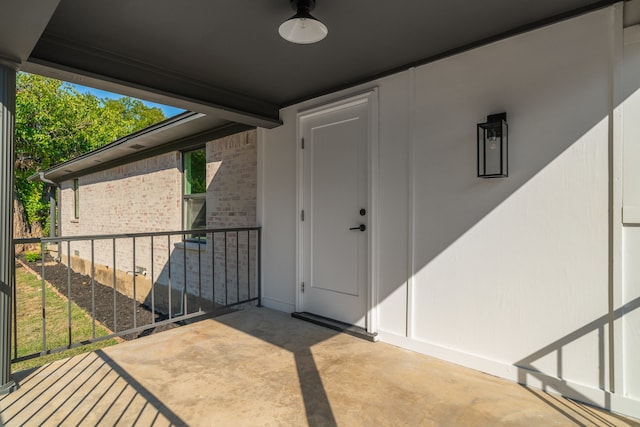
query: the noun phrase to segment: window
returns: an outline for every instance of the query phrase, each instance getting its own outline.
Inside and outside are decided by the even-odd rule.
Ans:
[[[183,153],[183,179],[184,185],[183,190],[183,215],[184,221],[183,225],[186,230],[206,228],[206,153],[204,148]]]
[[[79,184],[78,179],[74,179],[73,182],[73,197],[74,217],[75,219],[79,219]]]

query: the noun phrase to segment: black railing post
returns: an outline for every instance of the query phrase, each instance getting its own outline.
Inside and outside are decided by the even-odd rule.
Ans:
[[[225,281],[224,279],[225,285],[225,305],[228,305],[228,291],[227,270],[227,232],[225,232],[224,235],[224,271]]]
[[[91,316],[92,320],[92,339],[96,339],[96,329],[95,306],[95,265],[94,252],[95,254],[94,243],[95,242],[92,238],[91,243],[91,306],[92,312]]]
[[[261,283],[261,264],[262,266],[261,259],[261,227],[257,231],[257,263],[258,267],[257,282],[257,293],[258,291],[257,300],[257,306],[262,308],[261,300],[262,296]]]
[[[116,240],[115,236],[112,240],[112,248],[113,252],[112,256],[113,264],[113,331],[117,333],[117,305],[116,307],[117,301],[117,279],[116,256]]]
[[[14,273],[13,277],[12,288],[11,292],[12,298],[12,314],[13,318],[12,323],[13,327],[12,330],[13,334],[13,338],[14,358],[17,358],[18,350],[17,320],[17,300],[16,277]],[[13,256],[15,259],[15,244],[13,247]]]
[[[171,265],[171,236],[167,234],[167,261],[168,283],[168,318],[171,319],[172,317],[172,288]]]
[[[47,338],[46,329],[47,325],[46,320],[46,288],[45,269],[44,258],[41,267],[41,281],[42,303],[42,354],[45,354],[47,349]],[[61,252],[62,242],[58,242],[58,247],[59,255]],[[17,328],[17,324],[13,326]]]
[[[67,269],[67,296],[68,318],[68,347],[71,348],[72,342],[72,307],[71,284],[71,249],[70,240],[67,243],[67,258],[68,262]],[[44,259],[42,261],[44,264]]]
[[[202,311],[202,281],[201,279],[202,275],[201,256],[201,252],[202,238],[203,236],[206,244],[206,234],[203,235],[199,235],[198,244],[198,311]]]
[[[236,247],[236,303],[240,303],[240,288],[239,263],[240,265],[239,258],[239,231],[236,231],[235,236],[236,234],[236,243],[235,241]]]
[[[250,234],[251,234],[250,230],[246,230],[247,236],[247,244],[246,248],[247,266],[247,289],[248,293],[247,295],[247,299],[251,299],[251,276],[250,272],[251,270],[250,253],[251,253],[250,246],[251,248],[250,241]]]
[[[215,288],[215,276],[216,268],[215,245],[215,232],[211,232],[211,236],[212,266],[212,306],[214,309],[216,304],[215,293],[216,295]]]
[[[183,315],[187,313],[187,306],[186,301],[188,289],[187,286],[187,243],[186,236],[184,233],[182,237],[183,239],[183,287],[182,296],[181,300],[182,308],[180,315]]]
[[[150,260],[151,266],[151,298],[152,320],[152,324],[155,323],[155,291],[154,266],[155,262],[154,257],[154,237],[152,234],[150,237],[150,254],[151,262]]]
[[[136,282],[137,271],[136,262],[136,239],[134,236],[132,239],[133,263],[132,269],[133,279],[133,327],[137,329],[137,317]]]

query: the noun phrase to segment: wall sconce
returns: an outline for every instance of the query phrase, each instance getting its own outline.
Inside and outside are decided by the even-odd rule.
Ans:
[[[506,112],[487,116],[487,122],[477,124],[477,176],[483,178],[499,178],[508,176],[508,128],[506,120]]]

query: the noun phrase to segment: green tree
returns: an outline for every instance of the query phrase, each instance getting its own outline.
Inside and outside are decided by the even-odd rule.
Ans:
[[[41,76],[19,72],[17,76],[15,143],[16,158],[15,169],[16,193],[18,200],[24,207],[29,224],[39,223],[44,226],[48,218],[48,201],[42,198],[43,184],[38,182],[29,182],[27,178],[37,172],[44,170],[114,141],[121,137],[154,124],[165,119],[163,112],[158,108],[148,108],[139,100],[127,97],[116,99],[100,99],[88,93],[81,94],[70,84]]]

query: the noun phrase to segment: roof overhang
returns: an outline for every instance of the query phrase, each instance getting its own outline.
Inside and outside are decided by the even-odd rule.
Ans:
[[[252,0],[191,0],[183,5],[171,0],[114,0],[101,2],[81,0],[4,0],[0,17],[0,62],[11,63],[27,71],[171,105],[244,125],[270,128],[280,125],[279,108],[364,82],[490,42],[614,4],[616,0],[539,0],[528,2],[505,0],[472,1],[466,0],[437,1],[407,0],[400,2],[361,0],[318,0],[313,14],[328,26],[330,34],[321,42],[310,45],[295,45],[282,39],[276,30],[292,13],[289,0],[256,1]]]
[[[45,171],[32,175],[28,180],[39,180],[49,184],[58,184],[63,181],[125,164],[164,153],[177,150],[189,150],[203,145],[208,141],[250,129],[251,126],[226,121],[200,113],[186,112],[179,115],[117,140],[112,143],[72,160],[55,166]]]

